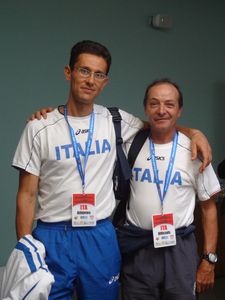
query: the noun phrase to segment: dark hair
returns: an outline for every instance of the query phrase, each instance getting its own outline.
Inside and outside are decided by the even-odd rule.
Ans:
[[[111,62],[111,55],[108,49],[104,46],[97,42],[92,41],[88,40],[84,40],[80,42],[79,42],[72,47],[70,57],[69,65],[72,71],[74,67],[74,66],[77,61],[80,54],[85,53],[92,54],[104,58],[107,64],[107,71],[106,73],[108,74],[110,68]]]
[[[178,99],[179,108],[182,108],[183,106],[183,96],[181,91],[178,85],[170,80],[166,78],[164,78],[162,79],[156,80],[154,81],[150,84],[148,86],[145,92],[144,100],[143,102],[144,106],[146,106],[148,95],[149,90],[154,86],[166,83],[173,85],[176,89],[178,93],[179,96]]]

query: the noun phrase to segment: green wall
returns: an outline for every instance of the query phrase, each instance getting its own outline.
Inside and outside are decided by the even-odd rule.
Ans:
[[[67,99],[68,87],[63,75],[63,67],[67,63],[71,46],[76,42],[83,39],[92,39],[105,44],[111,51],[113,60],[109,84],[97,102],[110,106],[116,105],[143,118],[142,100],[147,84],[156,78],[169,77],[180,85],[184,94],[184,110],[181,124],[201,129],[208,137],[213,149],[214,157],[213,163],[215,167],[224,157],[225,139],[224,115],[225,107],[225,17],[225,0],[210,1],[206,0],[111,0],[67,0],[63,1],[55,0],[20,0],[1,1],[0,16],[0,27],[1,51],[0,62],[1,136],[1,178],[0,182],[1,192],[0,227],[0,265],[4,265],[16,241],[15,232],[15,199],[18,181],[18,174],[10,165],[19,138],[28,116],[37,109],[49,105],[54,106],[65,103]],[[157,13],[168,14],[173,18],[174,24],[171,30],[164,31],[154,29],[148,25],[148,17]]]

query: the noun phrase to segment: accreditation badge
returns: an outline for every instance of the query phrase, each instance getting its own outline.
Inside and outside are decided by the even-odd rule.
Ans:
[[[73,194],[72,201],[72,226],[75,227],[96,226],[96,222],[95,201],[95,194]]]
[[[154,247],[156,248],[172,246],[176,245],[176,236],[174,223],[173,218],[173,214],[171,213],[166,213],[168,214],[163,214],[153,215],[152,217],[153,235]]]

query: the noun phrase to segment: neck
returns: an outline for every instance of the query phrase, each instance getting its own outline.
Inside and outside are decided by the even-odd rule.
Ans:
[[[159,144],[165,144],[169,143],[173,141],[173,138],[175,133],[175,129],[169,132],[159,132],[151,131],[151,139],[152,139],[154,143]]]
[[[82,117],[87,116],[91,114],[93,110],[93,104],[89,105],[91,104],[88,105],[80,103],[76,103],[70,104],[72,103],[68,101],[66,105],[67,105],[67,111],[69,116]]]

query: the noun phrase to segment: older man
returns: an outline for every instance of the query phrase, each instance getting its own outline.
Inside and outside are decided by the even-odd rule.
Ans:
[[[199,172],[200,160],[191,161],[190,140],[176,129],[176,123],[181,114],[183,103],[182,93],[177,85],[166,79],[157,81],[149,85],[146,91],[144,101],[145,112],[151,128],[150,134],[139,153],[133,167],[133,176],[131,182],[131,192],[126,214],[127,222],[117,230],[123,256],[122,279],[124,300],[192,300],[196,298],[195,291],[201,292],[208,288],[213,286],[215,264],[217,260],[216,252],[217,236],[217,215],[216,206],[213,198],[221,189],[211,164],[201,173]],[[200,201],[204,238],[203,254],[200,263],[198,257],[193,224],[196,195]],[[135,246],[135,234],[136,236],[136,249]]]

